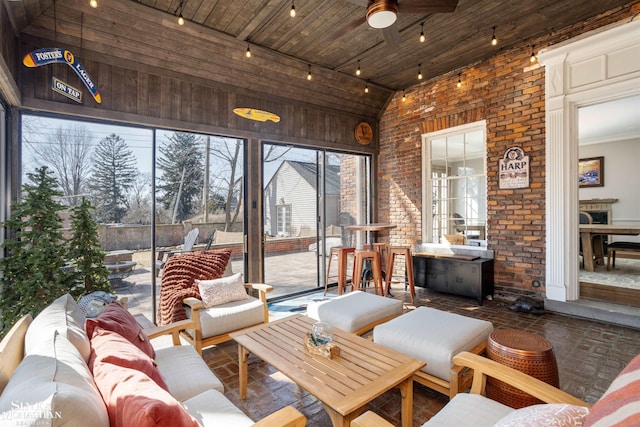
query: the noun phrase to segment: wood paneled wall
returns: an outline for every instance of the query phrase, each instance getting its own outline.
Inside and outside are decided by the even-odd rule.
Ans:
[[[104,62],[97,60],[102,55],[85,49],[81,52],[73,52],[97,85],[102,98],[102,103],[97,103],[72,69],[67,64],[52,64],[36,68],[21,67],[19,74],[24,107],[50,112],[159,127],[217,134],[245,138],[258,138],[263,140],[337,149],[355,152],[374,152],[377,148],[376,139],[366,148],[354,142],[354,129],[360,121],[367,121],[377,130],[376,117],[363,117],[296,101],[283,99],[276,96],[268,97],[257,92],[253,94],[233,87],[221,88],[219,82],[175,73],[167,70],[122,60],[114,64],[114,58],[105,58]],[[237,107],[252,107],[275,113],[281,117],[280,123],[251,121],[235,115],[232,110]],[[52,76],[57,78],[83,92],[83,103],[79,104],[51,90]],[[56,46],[54,42],[22,35],[20,58],[37,48]]]

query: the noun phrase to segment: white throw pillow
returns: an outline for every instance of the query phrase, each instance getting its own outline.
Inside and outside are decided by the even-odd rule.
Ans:
[[[90,372],[76,347],[70,343],[66,336],[54,330],[50,330],[50,335],[42,340],[34,349],[33,353],[26,356],[14,372],[0,398],[0,426],[30,426],[89,425],[99,427],[110,426],[107,410]]]
[[[44,340],[52,336],[51,332],[56,330],[67,338],[78,350],[82,356],[85,362],[88,362],[90,354],[90,344],[89,339],[86,334],[84,326],[85,318],[84,314],[71,295],[67,294],[58,298],[37,315],[28,329],[25,338],[25,354],[28,355],[32,353],[34,348],[38,346]]]
[[[589,408],[567,404],[539,404],[519,409],[509,414],[498,421],[493,427],[578,427],[582,426],[589,412]]]
[[[223,277],[218,279],[208,280],[195,280],[198,285],[203,304],[208,308],[229,302],[241,300],[245,299],[249,297],[244,286],[241,273],[237,273],[228,277]]]

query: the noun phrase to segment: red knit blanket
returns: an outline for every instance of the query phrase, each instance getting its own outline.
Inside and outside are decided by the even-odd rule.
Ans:
[[[201,298],[198,287],[194,280],[209,280],[222,277],[231,255],[231,249],[204,251],[175,255],[169,258],[163,268],[158,315],[158,325],[165,325],[177,321],[187,319],[186,311],[182,303],[183,299],[189,297]]]

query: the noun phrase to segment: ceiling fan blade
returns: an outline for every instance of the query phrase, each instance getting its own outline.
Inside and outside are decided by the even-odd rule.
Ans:
[[[424,13],[428,14],[435,13],[449,13],[454,12],[458,4],[458,0],[403,0],[398,2],[398,11],[404,13]]]
[[[399,32],[396,27],[392,25],[392,26],[382,29],[383,34],[386,42],[389,47],[393,48],[397,47],[400,43],[400,36]]]

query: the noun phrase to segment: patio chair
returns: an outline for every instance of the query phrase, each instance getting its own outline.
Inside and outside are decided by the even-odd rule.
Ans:
[[[169,250],[159,250],[155,264],[155,274],[157,278],[159,274],[163,268],[167,260],[172,256],[181,253],[187,253],[192,251],[198,236],[199,232],[199,228],[194,228],[186,235],[184,239],[184,243],[181,251]]]
[[[530,408],[538,408],[544,416],[547,408],[559,416],[566,415],[570,411],[570,416],[583,417],[588,413],[589,405],[581,400],[538,379],[489,359],[469,352],[462,352],[454,357],[454,363],[473,370],[473,380],[470,393],[459,393],[439,412],[422,426],[458,426],[462,425],[487,426],[492,426],[500,420],[509,415],[513,417],[523,416],[528,421],[533,421],[533,416]],[[498,379],[541,400],[547,404],[565,404],[561,407],[542,405],[517,410],[490,399],[484,396],[486,381],[487,376]],[[392,427],[391,423],[369,410],[351,422],[351,427]],[[507,425],[523,425],[522,418],[519,422]],[[538,425],[552,425],[549,420]]]

